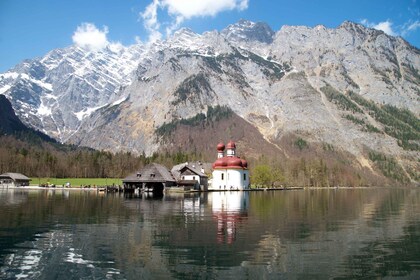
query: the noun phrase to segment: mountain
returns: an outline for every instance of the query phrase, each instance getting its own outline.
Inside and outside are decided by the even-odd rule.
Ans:
[[[228,27],[221,31],[221,36],[225,37],[229,42],[242,43],[248,43],[257,42],[269,44],[273,43],[273,38],[275,33],[266,23],[260,22],[256,23],[242,19],[238,23],[229,25]]]
[[[17,131],[21,131],[25,129],[26,128],[25,126],[15,114],[11,104],[4,95],[0,95],[0,128],[1,134],[8,134],[13,133]]]
[[[8,135],[16,137],[19,139],[28,139],[32,142],[40,142],[44,141],[47,142],[56,143],[56,141],[48,136],[38,131],[28,127],[21,122],[21,121],[16,115],[9,100],[3,95],[0,95],[0,135]]]
[[[76,131],[83,119],[96,109],[108,103],[110,99],[117,98],[119,90],[131,83],[133,71],[137,69],[142,51],[142,46],[125,47],[118,45],[110,45],[104,50],[97,52],[92,52],[76,46],[51,51],[44,57],[25,61],[5,73],[0,74],[0,93],[6,95],[11,101],[15,110],[23,122],[63,142]]]
[[[23,121],[46,132],[58,139],[74,144],[113,151],[128,151],[150,155],[160,151],[175,151],[181,149],[211,153],[208,149],[221,139],[226,140],[233,137],[241,143],[248,155],[257,158],[262,154],[287,160],[303,157],[332,158],[331,165],[346,166],[378,176],[386,176],[407,182],[419,180],[420,115],[420,51],[399,37],[389,36],[383,32],[347,21],[336,28],[330,29],[320,25],[312,28],[303,26],[285,26],[275,32],[266,24],[242,20],[219,32],[214,31],[197,34],[188,29],[182,29],[166,40],[149,45],[124,48],[118,53],[108,49],[98,53],[86,52],[76,47],[53,51],[43,58],[23,63],[0,77],[0,91],[9,96]]]

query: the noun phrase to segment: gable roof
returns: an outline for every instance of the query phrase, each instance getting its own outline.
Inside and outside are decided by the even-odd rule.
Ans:
[[[128,176],[121,181],[126,182],[140,182],[138,183],[147,182],[175,182],[175,180],[172,175],[170,171],[164,166],[156,163],[152,163],[148,165],[147,165],[137,172],[134,173]]]
[[[208,177],[205,173],[201,172],[201,168],[202,168],[206,171],[210,171],[212,169],[208,169],[208,165],[209,166],[211,167],[211,163],[193,162],[184,162],[186,163],[179,164],[174,166],[171,171],[174,177],[179,179],[181,176],[181,172],[185,171],[185,167],[193,173],[201,177]]]
[[[0,178],[9,178],[15,181],[19,180],[30,181],[31,179],[24,175],[20,173],[5,173],[0,175]]]
[[[185,166],[178,171],[182,174],[189,175],[197,175],[201,177],[208,177],[208,176],[196,168],[192,167],[188,165]]]

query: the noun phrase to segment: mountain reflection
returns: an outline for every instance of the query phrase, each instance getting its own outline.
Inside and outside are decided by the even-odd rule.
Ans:
[[[0,191],[0,279],[17,278],[18,274],[39,278],[60,278],[75,274],[74,278],[112,278],[116,279],[149,278],[236,278],[246,279],[269,278],[368,278],[404,276],[416,278],[420,272],[420,191],[416,189],[346,189],[342,190],[320,190],[265,192],[219,192],[199,194],[174,194],[161,197],[141,196],[108,195],[86,191]]]

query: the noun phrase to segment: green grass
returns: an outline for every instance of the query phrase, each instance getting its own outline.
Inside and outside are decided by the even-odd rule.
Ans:
[[[31,185],[48,184],[54,184],[57,186],[61,186],[67,183],[68,182],[70,182],[72,187],[79,187],[82,185],[91,185],[102,186],[115,184],[116,185],[122,185],[122,180],[118,178],[41,178],[31,177],[32,181],[30,183]]]

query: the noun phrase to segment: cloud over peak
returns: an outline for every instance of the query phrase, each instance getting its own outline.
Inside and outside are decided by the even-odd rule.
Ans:
[[[245,10],[248,6],[248,0],[202,0],[198,1],[194,0],[162,0],[162,6],[167,8],[170,15],[179,16],[183,17],[184,19],[188,19],[193,17],[206,16],[214,16],[220,12],[230,10]]]
[[[108,27],[106,26],[103,27],[103,30],[98,29],[94,24],[90,23],[83,23],[78,26],[72,37],[73,43],[83,48],[91,50],[96,51],[100,50],[106,47],[109,43],[107,37],[108,31]]]
[[[401,25],[397,25],[396,27],[393,27],[393,23],[389,20],[377,23],[371,22],[366,19],[361,19],[360,23],[368,27],[383,31],[384,32],[389,35],[394,36],[402,36],[404,37],[409,35],[409,34],[417,31],[417,29],[420,29],[420,21],[418,20],[413,21],[411,19]]]
[[[387,20],[383,22],[376,23],[370,22],[366,19],[362,19],[364,20],[361,20],[361,23],[366,26],[372,28],[383,31],[385,33],[392,36],[397,36],[398,34],[393,30],[392,25],[393,23],[389,20]]]
[[[140,15],[143,20],[145,29],[149,32],[149,41],[154,41],[162,38],[161,28],[161,24],[158,18],[158,9],[166,10],[172,21],[166,24],[166,35],[169,35],[185,21],[194,17],[198,17],[215,16],[219,13],[225,11],[236,10],[241,11],[247,9],[249,0],[172,0],[153,0]]]

